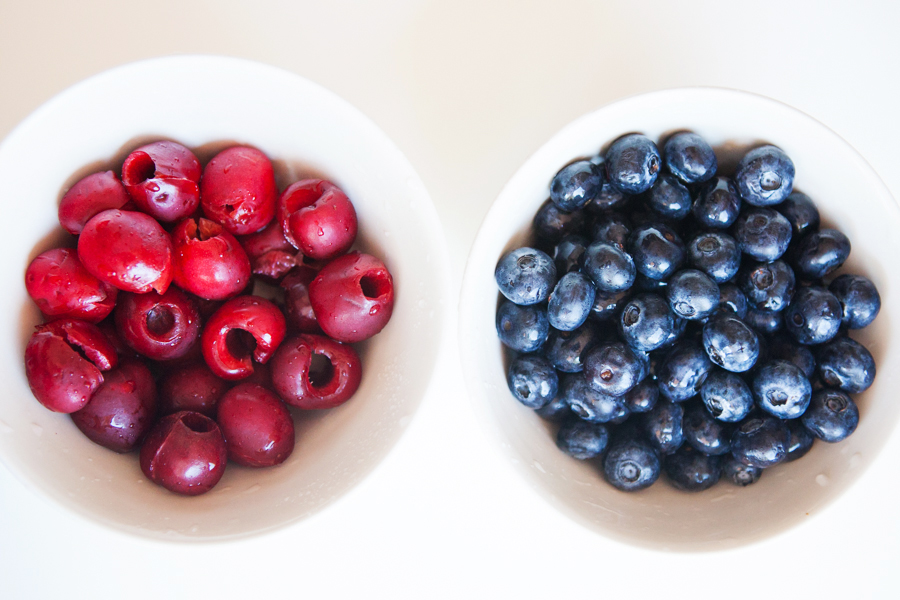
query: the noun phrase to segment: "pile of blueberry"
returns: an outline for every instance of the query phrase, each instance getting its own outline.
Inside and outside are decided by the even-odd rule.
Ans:
[[[850,241],[838,230],[820,227],[819,211],[809,197],[793,189],[794,165],[784,151],[769,144],[747,151],[730,177],[717,172],[718,160],[711,146],[695,132],[679,132],[665,139],[661,151],[646,135],[628,134],[614,141],[603,156],[573,162],[562,168],[550,182],[550,198],[534,216],[534,244],[508,252],[498,263],[494,274],[502,296],[496,315],[497,335],[511,351],[506,380],[515,398],[558,426],[557,446],[576,459],[597,459],[608,482],[620,490],[633,491],[651,486],[663,472],[678,489],[705,490],[724,478],[741,487],[756,482],[765,469],[807,454],[815,439],[837,443],[855,431],[860,415],[851,395],[865,391],[873,382],[875,366],[871,353],[847,334],[872,322],[880,310],[880,296],[870,279],[852,274],[834,275],[850,254]]]

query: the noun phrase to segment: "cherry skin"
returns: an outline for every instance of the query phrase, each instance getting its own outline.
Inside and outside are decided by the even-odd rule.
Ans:
[[[272,164],[266,155],[253,147],[231,147],[217,154],[205,167],[201,184],[201,208],[208,218],[222,225],[226,230],[235,235],[244,235],[258,232],[271,221],[275,214],[277,191]]]
[[[98,327],[85,321],[71,320],[57,320],[37,327],[26,347],[25,354],[26,376],[33,395],[42,405],[54,412],[71,413],[83,408],[104,379],[102,372],[114,368],[118,363],[118,358],[114,347]]]
[[[260,232],[240,237],[239,242],[247,254],[250,260],[252,273],[274,281],[278,281],[297,265],[302,256],[298,256],[297,251],[285,237],[280,221],[274,220]]]
[[[123,185],[113,171],[104,171],[89,175],[75,183],[64,195],[60,202],[58,213],[60,223],[66,231],[74,235],[80,234],[88,220],[100,212],[110,209],[122,209],[129,205],[131,198]]]
[[[226,231],[221,225],[204,218],[182,220],[172,232],[174,255],[174,282],[181,288],[206,300],[224,300],[238,294],[246,288],[249,282],[251,273],[250,262],[245,252],[235,237]]]
[[[239,296],[228,301],[208,320],[201,337],[201,348],[205,361],[214,374],[226,380],[233,381],[248,377],[254,371],[253,362],[264,363],[270,359],[285,337],[286,323],[283,314],[272,302],[256,296]]]
[[[218,403],[216,419],[224,435],[229,459],[240,465],[251,467],[266,467],[281,464],[290,456],[294,447],[294,427],[291,415],[279,397],[265,388],[252,383],[241,383],[224,394]]]
[[[168,288],[173,278],[173,248],[169,236],[156,220],[143,213],[111,209],[97,214],[87,223],[78,240],[78,256],[87,271],[102,281],[122,290],[137,293],[143,293],[153,290],[163,294]]]
[[[345,402],[358,390],[362,374],[361,363],[358,356],[352,347],[319,335],[301,334],[286,340],[279,349],[271,362],[272,380],[276,391],[286,403],[304,409],[319,409],[332,408]],[[326,359],[320,360],[321,368],[313,364],[314,354]]]
[[[322,333],[319,326],[309,298],[309,286],[318,273],[315,269],[305,265],[300,265],[283,278],[280,285],[285,292],[284,303],[284,312],[289,328],[304,333]]]
[[[153,360],[172,360],[186,355],[196,343],[200,334],[200,319],[198,307],[194,301],[173,285],[162,295],[151,292],[144,294],[122,293],[115,314],[116,326],[123,339],[132,349]]]
[[[43,253],[35,258],[26,270],[25,278],[26,290],[44,315],[49,318],[80,319],[94,323],[98,323],[108,316],[115,306],[118,290],[114,287],[101,281],[89,273],[78,258],[76,249],[58,248]]]
[[[144,212],[163,222],[174,222],[190,215],[195,212],[199,204],[199,183],[202,172],[199,162],[192,152],[180,144],[170,141],[160,141],[140,147],[127,156],[122,167],[123,184],[139,209]]]
[[[155,422],[157,402],[156,387],[149,369],[142,362],[128,361],[104,375],[104,381],[94,393],[85,407],[71,414],[72,422],[93,442],[119,453],[129,452],[137,447],[149,431]]]
[[[278,208],[278,218],[281,222],[285,237],[306,256],[319,260],[329,260],[346,252],[352,245],[357,235],[358,225],[355,210],[349,198],[335,185],[328,181],[317,179],[300,180],[288,187],[281,196]]]
[[[196,363],[171,371],[163,376],[159,384],[159,396],[160,412],[163,416],[184,410],[188,410],[201,413],[209,417],[214,418],[216,414],[216,404],[229,387],[227,382],[214,375],[205,363]]]
[[[140,456],[140,465],[143,472],[150,480],[173,492],[193,496],[207,492],[217,484],[224,473],[227,462],[227,451],[222,433],[215,421],[199,413],[188,411],[181,411],[162,418],[150,432],[142,445]]]
[[[383,263],[371,255],[353,252],[333,260],[324,267],[310,285],[309,297],[319,325],[326,335],[341,342],[358,342],[369,338],[381,331],[390,319],[393,307],[394,293],[392,277]]]

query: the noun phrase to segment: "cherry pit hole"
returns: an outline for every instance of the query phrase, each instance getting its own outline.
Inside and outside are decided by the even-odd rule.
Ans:
[[[256,340],[253,335],[246,331],[241,329],[231,329],[226,336],[226,345],[229,353],[234,357],[240,359],[251,356],[256,348]]]
[[[146,318],[146,323],[148,332],[155,337],[160,338],[171,332],[175,325],[176,321],[176,317],[173,312],[168,306],[158,305],[148,311]]]
[[[368,273],[361,278],[359,284],[364,296],[371,299],[376,299],[388,293],[390,289],[390,284],[385,273],[376,272],[374,273]]]
[[[325,355],[317,353],[313,353],[311,359],[309,370],[309,380],[313,387],[320,388],[327,386],[331,381],[334,376],[335,369],[330,359]]]
[[[126,185],[136,185],[154,177],[156,170],[155,164],[150,156],[144,152],[134,152],[131,159],[123,168],[123,180]]]
[[[181,423],[191,430],[197,433],[207,433],[213,430],[214,424],[212,420],[197,413],[189,413],[181,417]]]

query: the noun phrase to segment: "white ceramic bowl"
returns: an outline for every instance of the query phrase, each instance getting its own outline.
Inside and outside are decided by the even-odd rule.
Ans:
[[[5,227],[0,244],[3,282],[0,368],[5,387],[0,409],[0,457],[20,479],[74,512],[118,529],[155,538],[183,540],[228,539],[271,530],[306,517],[337,499],[373,470],[396,443],[422,399],[434,368],[441,336],[449,274],[447,252],[436,212],[422,183],[405,157],[370,120],[337,96],[296,75],[265,65],[223,57],[187,56],[151,60],[113,69],[70,88],[44,105],[16,128],[0,147],[0,193]],[[197,150],[202,161],[232,141],[254,145],[272,157],[282,188],[303,176],[321,176],[335,181],[353,201],[361,223],[358,246],[383,259],[395,279],[396,302],[392,320],[380,334],[362,345],[364,379],[353,400],[333,410],[299,415],[295,450],[285,465],[259,470],[230,465],[216,489],[200,497],[179,497],[144,479],[135,454],[119,455],[88,442],[66,416],[48,412],[32,397],[24,375],[22,352],[39,315],[24,291],[23,270],[35,255],[54,246],[62,238],[56,215],[59,197],[80,175],[115,166],[143,140],[171,138]]]
[[[571,123],[540,148],[507,183],[485,218],[469,256],[461,293],[459,333],[460,351],[469,392],[501,452],[523,477],[556,508],[600,533],[638,545],[683,550],[709,550],[739,545],[777,533],[815,514],[850,486],[873,460],[895,428],[900,411],[895,395],[900,375],[900,317],[900,273],[891,265],[900,253],[900,211],[881,180],[855,150],[826,127],[795,109],[759,96],[722,89],[693,88],[663,91],[625,99],[597,110]],[[513,398],[507,388],[501,347],[494,328],[498,294],[492,271],[502,254],[529,241],[532,217],[548,196],[548,185],[555,173],[574,158],[594,156],[621,134],[640,131],[657,141],[669,133],[683,128],[704,135],[727,165],[734,166],[747,146],[765,141],[780,146],[793,159],[796,169],[795,187],[813,197],[825,222],[841,229],[852,241],[852,253],[843,271],[865,274],[877,284],[883,300],[883,311],[872,326],[853,335],[873,352],[879,369],[875,384],[858,398],[862,419],[855,434],[840,444],[819,443],[801,460],[771,469],[752,487],[738,488],[723,481],[706,492],[692,494],[678,491],[661,481],[642,493],[626,494],[606,484],[594,461],[580,462],[557,450],[552,428]]]

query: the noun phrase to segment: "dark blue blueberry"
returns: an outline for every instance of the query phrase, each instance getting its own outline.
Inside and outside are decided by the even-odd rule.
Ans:
[[[507,375],[508,386],[514,397],[527,407],[535,409],[543,407],[557,395],[559,382],[557,373],[551,364],[543,357],[536,355],[529,354],[516,357],[510,365]]]
[[[812,447],[815,438],[805,426],[802,421],[802,416],[801,419],[795,419],[787,422],[790,435],[790,441],[787,450],[787,455],[784,462],[790,462],[798,459],[807,454]]]
[[[859,329],[865,327],[871,323],[879,313],[881,305],[880,296],[874,284],[867,278],[859,275],[843,274],[834,279],[829,286],[829,290],[835,295],[842,307],[842,324],[851,329]]]
[[[609,439],[609,433],[606,427],[599,423],[591,423],[575,417],[571,417],[561,424],[557,437],[557,446],[568,455],[580,460],[584,460],[598,456],[606,449]]]
[[[639,134],[629,134],[618,139],[611,144],[605,156],[607,178],[611,184],[621,192],[629,194],[639,194],[648,190],[656,181],[661,165],[661,158],[656,144],[646,136]]]
[[[820,216],[817,208],[813,202],[807,195],[797,191],[793,191],[784,202],[778,206],[778,210],[788,221],[791,225],[793,231],[794,237],[798,238],[806,233],[814,231],[819,228]]]
[[[839,442],[846,438],[856,430],[859,420],[859,413],[856,403],[846,394],[838,390],[824,389],[815,393],[808,409],[801,419],[804,426],[817,438],[830,443]]]
[[[560,394],[567,402],[572,412],[580,418],[586,421],[601,423],[614,422],[620,422],[630,414],[623,397],[611,396],[592,389],[584,378],[578,374],[568,374],[563,376]]]
[[[721,314],[712,318],[703,326],[703,347],[713,363],[728,371],[738,373],[750,370],[757,362],[760,352],[759,338],[752,328],[735,316],[727,314]]]
[[[760,468],[767,468],[785,460],[790,442],[790,433],[784,420],[768,416],[751,417],[742,422],[732,435],[732,454],[739,461],[747,465]]]
[[[796,293],[784,314],[784,320],[785,328],[798,343],[806,345],[820,344],[831,340],[838,332],[843,317],[840,302],[832,293],[822,287],[802,287]]]
[[[659,280],[651,279],[638,272],[633,289],[637,291],[646,292],[652,292],[664,295],[669,283],[665,280]]]
[[[800,369],[808,379],[812,379],[816,368],[816,363],[815,358],[811,350],[804,346],[799,345],[792,339],[784,335],[779,335],[770,339],[770,354],[773,359],[785,360],[792,363]]]
[[[585,251],[583,272],[590,277],[600,292],[616,292],[626,290],[633,285],[636,273],[636,266],[631,256],[618,247],[604,243],[592,243]]]
[[[626,405],[631,413],[645,413],[653,409],[657,403],[659,396],[659,389],[655,380],[649,377],[647,377],[623,396]]]
[[[744,322],[756,331],[765,335],[771,335],[781,330],[783,326],[783,313],[752,308],[747,311],[747,315],[743,318]]]
[[[558,282],[549,297],[547,311],[550,325],[558,330],[571,331],[579,327],[587,320],[594,302],[595,290],[593,283],[586,276],[579,272],[566,273]]]
[[[734,235],[739,247],[743,253],[758,261],[769,262],[779,259],[786,252],[792,236],[791,225],[785,217],[775,210],[768,208],[751,208],[742,211],[735,224]]]
[[[649,360],[644,353],[634,350],[623,342],[606,342],[598,345],[589,351],[585,359],[584,373],[591,387],[603,393],[614,396],[622,396],[649,374]]]
[[[792,264],[800,276],[811,279],[820,279],[838,269],[847,259],[851,250],[850,240],[842,232],[832,229],[823,229],[819,231],[810,233],[801,238],[791,255]]]
[[[638,272],[650,279],[659,280],[667,279],[679,269],[685,260],[685,248],[682,240],[670,227],[660,224],[646,224],[634,229],[628,241],[627,246]]]
[[[674,274],[669,280],[666,295],[670,307],[677,316],[690,320],[703,320],[715,312],[720,300],[720,292],[718,286],[711,278],[701,271],[693,269],[684,269]]]
[[[719,312],[733,314],[739,318],[743,319],[746,315],[748,310],[748,301],[746,296],[736,284],[729,282],[719,286],[720,290],[720,295]]]
[[[618,209],[623,207],[628,203],[630,196],[623,193],[610,183],[605,180],[599,193],[587,206],[586,209],[592,212],[603,212]],[[604,166],[600,168],[605,170]]]
[[[495,279],[502,294],[511,301],[520,305],[531,305],[546,301],[556,282],[556,268],[552,259],[545,253],[534,248],[522,247],[508,253],[499,261],[495,270]]]
[[[693,402],[686,407],[682,425],[685,442],[698,451],[708,455],[722,455],[730,452],[731,438],[732,431],[731,426],[713,417],[705,407],[703,403]]]
[[[584,215],[579,211],[568,213],[559,210],[551,201],[547,200],[536,213],[533,223],[534,230],[539,238],[555,245],[566,235],[581,232]]]
[[[580,269],[583,261],[583,256],[589,241],[584,237],[578,234],[567,234],[558,242],[554,248],[553,257],[556,268],[559,275],[563,275]]]
[[[716,368],[707,378],[701,388],[701,397],[707,411],[717,420],[729,423],[735,423],[740,421],[748,415],[753,407],[753,396],[746,382],[739,376],[733,373]]]
[[[557,394],[552,400],[541,408],[535,409],[535,413],[545,420],[552,422],[561,422],[572,414],[568,404],[561,394]]]
[[[684,445],[679,450],[665,458],[665,471],[669,480],[675,487],[684,491],[698,492],[708,489],[716,484],[719,480],[721,472],[721,457],[707,455],[688,445]]]
[[[675,402],[682,402],[696,395],[699,391],[713,366],[701,345],[697,341],[685,340],[676,344],[669,352],[660,367],[657,377],[661,395]]]
[[[663,155],[665,167],[680,180],[688,185],[706,181],[715,175],[717,168],[717,158],[711,146],[700,135],[690,132],[680,132],[668,137],[663,149]]]
[[[796,280],[793,270],[783,261],[779,260],[771,263],[750,263],[743,266],[737,276],[737,283],[745,294],[751,308],[773,312],[778,312],[786,308],[794,294],[796,284]]]
[[[677,330],[676,320],[680,320],[670,309],[666,301],[657,294],[645,293],[634,297],[624,306],[618,320],[619,329],[622,339],[634,348],[644,352],[649,352],[663,346]]]
[[[659,478],[661,465],[658,453],[646,442],[635,439],[620,439],[611,444],[604,460],[604,473],[608,482],[619,490],[626,491],[637,491],[649,487]]]
[[[593,200],[599,193],[603,183],[602,167],[598,167],[587,160],[580,160],[563,167],[554,177],[550,185],[550,199],[561,211],[570,212],[580,209]]]
[[[702,227],[714,229],[725,229],[731,226],[738,217],[742,204],[737,189],[731,179],[724,177],[716,177],[702,187],[693,205],[692,210],[695,218]]]
[[[825,385],[851,393],[860,393],[869,388],[874,380],[876,369],[874,360],[870,352],[862,345],[849,337],[840,337],[820,347],[817,353],[818,372]]]
[[[690,192],[680,181],[670,174],[662,173],[646,195],[646,204],[657,216],[666,220],[680,220],[686,217],[691,211],[692,203]]]
[[[505,300],[498,309],[496,319],[496,327],[498,335],[502,343],[513,350],[525,353],[539,351],[547,339],[550,328],[546,310],[538,306],[520,306]]]
[[[572,331],[562,331],[551,329],[547,342],[544,347],[543,354],[558,371],[569,373],[577,373],[583,371],[583,360],[588,350],[600,340],[593,324],[587,323]]]
[[[595,295],[595,299],[591,311],[591,318],[597,321],[609,321],[615,318],[621,307],[631,297],[631,289],[617,292],[604,292],[598,291]]]
[[[622,250],[626,249],[627,240],[631,232],[631,228],[625,218],[617,215],[603,214],[598,219],[592,229],[592,241],[597,242],[606,243],[617,247]]]
[[[649,411],[643,417],[644,435],[651,445],[662,454],[672,453],[682,445],[684,440],[683,427],[684,410],[681,405],[662,399]]]
[[[781,360],[771,360],[765,364],[755,373],[752,384],[753,393],[757,406],[769,414],[782,419],[792,419],[801,416],[809,405],[812,392],[811,384],[801,370],[795,364]]]
[[[745,487],[758,481],[764,469],[743,464],[732,456],[727,456],[722,458],[722,477],[733,484],[741,487]]]
[[[769,145],[756,148],[748,152],[740,161],[735,172],[735,183],[743,200],[754,206],[769,206],[781,203],[789,196],[792,191],[795,172],[791,159],[780,149],[774,146]]]
[[[741,252],[734,238],[722,232],[703,232],[698,235],[689,243],[687,252],[690,264],[709,275],[717,283],[723,283],[733,278],[738,271],[741,261]]]

